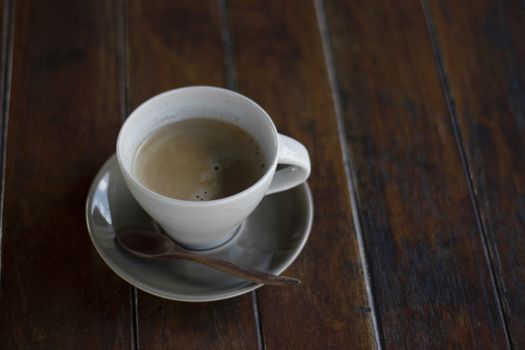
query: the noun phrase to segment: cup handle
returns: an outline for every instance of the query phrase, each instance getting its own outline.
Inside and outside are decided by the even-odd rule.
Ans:
[[[306,180],[310,174],[311,168],[309,155],[307,149],[299,142],[285,135],[279,134],[278,136],[279,148],[279,155],[278,164],[289,165],[276,171],[273,178],[270,186],[266,194],[270,194],[287,190],[300,184]]]

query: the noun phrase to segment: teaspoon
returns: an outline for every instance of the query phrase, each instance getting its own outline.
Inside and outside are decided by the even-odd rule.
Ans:
[[[243,266],[236,265],[230,262],[214,257],[199,254],[181,247],[165,235],[158,232],[139,230],[122,230],[117,233],[117,241],[123,248],[134,255],[142,258],[162,260],[173,259],[184,259],[199,263],[246,280],[267,285],[296,285],[302,283],[297,279],[263,272]]]

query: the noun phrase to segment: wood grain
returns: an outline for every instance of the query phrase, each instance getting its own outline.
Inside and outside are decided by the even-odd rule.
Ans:
[[[9,11],[10,2],[7,0],[0,0],[0,130],[3,130],[4,122],[5,119],[4,114],[6,98],[5,93],[6,74],[8,67],[8,62],[7,58],[9,53],[9,46],[12,41],[11,34],[8,27],[12,16],[12,11]],[[2,138],[0,138],[1,145],[3,143]],[[4,159],[0,159],[2,165]],[[0,234],[0,241],[1,239],[1,232]]]
[[[268,2],[239,0],[231,2],[231,10],[239,90],[259,103],[269,112],[280,132],[290,135],[305,144],[311,154],[312,174],[309,182],[313,191],[315,216],[312,232],[304,251],[287,273],[300,278],[304,284],[298,288],[263,288],[257,291],[265,346],[269,349],[336,349],[373,348],[370,308],[366,294],[362,267],[353,226],[336,120],[323,55],[322,45],[313,2],[296,1]]]
[[[225,85],[223,50],[221,35],[221,24],[219,18],[217,1],[207,0],[199,2],[187,0],[174,2],[165,0],[152,2],[141,0],[131,0],[128,8],[129,56],[129,96],[132,109],[149,98],[161,92],[179,87],[193,85],[208,85],[221,86]]]
[[[5,162],[5,144],[6,126],[9,102],[9,91],[11,68],[13,32],[12,28],[13,18],[13,9],[11,1],[7,0],[1,0],[0,3],[0,183],[2,184],[0,188],[0,196],[2,196],[0,203],[2,203],[4,190]],[[2,230],[0,230],[0,279],[1,281],[2,267],[1,255],[2,251]],[[1,204],[0,215],[0,217],[3,213],[3,205]],[[0,218],[0,228],[2,225]]]
[[[38,348],[61,349],[117,349],[130,347],[130,325],[129,286],[112,273],[98,256],[90,241],[85,225],[84,206],[89,186],[99,167],[113,151],[120,120],[118,104],[115,38],[115,4],[111,1],[88,2],[67,0],[54,2],[54,7],[40,1],[17,1],[16,12],[11,104],[8,134],[2,252],[2,274],[0,300],[0,349],[31,349]]]
[[[217,1],[196,2],[191,0],[177,1],[156,1],[132,0],[128,10],[129,50],[129,87],[130,105],[134,107],[153,95],[166,90],[188,85],[210,85],[221,86],[225,84],[223,50]],[[139,292],[138,303],[139,316],[138,321],[139,344],[142,349],[164,349],[175,345],[182,349],[257,349],[257,336],[253,309],[250,294],[230,300],[218,302],[197,304],[168,301]]]
[[[331,0],[326,2],[326,7],[349,150],[356,182],[359,211],[367,253],[369,258],[374,295],[385,348],[462,348],[504,348],[506,344],[504,329],[489,266],[472,204],[436,68],[430,39],[427,32],[423,10],[418,1],[391,2],[387,1],[364,2]]]
[[[525,58],[525,4],[519,1],[470,1],[443,3],[432,1],[430,5],[445,71],[449,83],[452,107],[457,119],[480,213],[489,244],[489,249],[497,274],[507,323],[509,327],[510,337],[515,348],[525,348],[525,238],[523,234],[525,225],[525,66],[523,62]]]

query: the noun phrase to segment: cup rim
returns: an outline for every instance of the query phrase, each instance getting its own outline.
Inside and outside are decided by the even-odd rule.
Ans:
[[[245,196],[255,188],[262,185],[263,181],[270,177],[277,164],[280,145],[278,141],[278,133],[274,123],[269,115],[261,106],[251,99],[237,92],[223,88],[213,86],[199,85],[190,86],[172,89],[153,96],[142,103],[133,110],[128,116],[120,128],[117,138],[116,156],[121,169],[137,186],[147,193],[157,199],[175,204],[199,207],[203,207],[213,205],[224,204]],[[204,92],[212,92],[229,95],[240,99],[254,107],[265,120],[271,129],[276,150],[265,173],[254,183],[250,186],[239,192],[224,198],[215,199],[204,201],[183,200],[163,195],[152,190],[143,184],[124,166],[120,156],[123,136],[123,131],[128,122],[146,107],[156,102],[163,97],[167,95],[173,95],[193,90],[201,90]]]

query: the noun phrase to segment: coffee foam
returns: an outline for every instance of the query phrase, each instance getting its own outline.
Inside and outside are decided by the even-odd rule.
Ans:
[[[220,120],[203,118],[192,118],[167,125],[152,133],[141,145],[135,155],[133,165],[133,172],[145,186],[156,192],[169,197],[186,200],[203,201],[223,198],[237,193],[254,184],[266,172],[266,159],[260,147],[251,135],[235,125]]]

